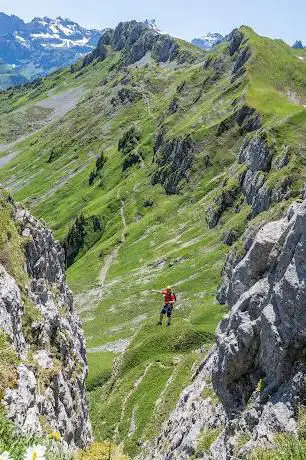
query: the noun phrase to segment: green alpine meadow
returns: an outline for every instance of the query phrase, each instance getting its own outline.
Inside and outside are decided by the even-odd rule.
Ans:
[[[194,450],[168,455],[150,449],[177,405],[183,391],[193,382],[216,344],[215,331],[220,321],[230,313],[229,300],[220,303],[216,298],[229,257],[241,262],[249,249],[245,233],[247,229],[253,236],[267,224],[281,219],[293,203],[301,204],[305,196],[306,170],[306,49],[293,49],[283,41],[263,37],[247,26],[235,29],[221,43],[206,51],[180,39],[158,33],[143,22],[129,21],[104,32],[95,50],[73,64],[35,81],[0,92],[0,185],[11,194],[0,207],[7,209],[12,199],[51,229],[64,252],[67,283],[73,293],[75,308],[80,316],[85,336],[89,372],[86,382],[89,413],[95,444],[77,458],[126,458],[108,456],[101,443],[119,446],[127,457],[140,459],[229,458],[270,459],[276,458],[305,459],[305,418],[302,399],[300,405],[298,440],[281,434],[274,448],[288,453],[283,457],[260,447],[245,455],[238,454],[251,438],[238,436],[230,457],[214,457],[210,449],[224,428],[221,422],[202,430]],[[170,286],[176,297],[169,328],[158,324],[163,303],[162,290]],[[15,230],[10,274],[24,283],[18,264],[20,257]],[[220,396],[215,390],[214,380],[205,377],[207,385],[201,396],[219,408]],[[0,220],[0,237],[6,223]],[[260,388],[255,382],[253,390],[260,394]],[[4,263],[4,256],[0,248],[0,263]],[[257,378],[268,379],[259,372]]]

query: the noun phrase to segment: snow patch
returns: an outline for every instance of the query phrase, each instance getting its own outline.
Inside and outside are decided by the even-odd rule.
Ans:
[[[50,43],[48,46],[55,48],[69,48],[77,46],[79,46],[81,47],[86,45],[88,41],[88,40],[85,36],[84,38],[80,40],[76,40],[62,39],[57,43]]]
[[[27,47],[29,47],[29,44],[27,40],[26,40],[15,32],[15,39],[24,46]]]
[[[63,26],[65,25],[59,24],[57,25],[57,29],[63,32],[67,37],[68,34],[68,36],[72,34],[73,34],[73,32],[70,28]]]
[[[34,39],[60,39],[60,37],[58,33],[53,34],[47,33],[35,33],[30,36]]]

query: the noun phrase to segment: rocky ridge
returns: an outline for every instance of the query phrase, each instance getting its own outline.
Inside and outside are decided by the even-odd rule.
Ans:
[[[84,338],[79,319],[74,310],[72,295],[65,282],[64,261],[64,252],[60,245],[53,238],[51,231],[41,222],[32,217],[26,210],[15,205],[10,198],[1,196],[1,210],[11,216],[11,223],[19,234],[21,247],[24,254],[24,283],[12,277],[10,260],[4,257],[6,244],[0,246],[0,331],[6,338],[17,358],[12,374],[14,376],[8,388],[1,388],[1,398],[7,417],[17,425],[25,435],[41,436],[56,430],[60,433],[64,448],[84,448],[91,440],[91,427],[88,416],[85,388],[85,381],[87,374],[87,365]]]
[[[183,52],[180,49],[176,39],[166,34],[162,34],[155,29],[151,27],[146,23],[134,21],[120,22],[115,29],[107,29],[101,37],[95,50],[84,58],[81,66],[86,66],[90,64],[96,59],[103,61],[106,57],[110,49],[117,51],[122,51],[124,55],[124,65],[130,65],[139,61],[147,55],[153,58],[156,62],[163,63],[174,61],[176,59],[178,62],[188,60],[193,60],[195,56],[191,53]],[[77,64],[72,66],[72,71],[78,70],[80,66]]]
[[[249,232],[244,235],[245,255],[238,257],[230,256],[223,275],[223,282],[219,292],[219,301],[228,304],[231,310],[219,326],[217,333],[217,344],[198,369],[190,386],[183,392],[177,405],[154,444],[146,447],[145,459],[186,459],[193,455],[197,458],[225,460],[244,457],[256,446],[273,447],[275,432],[296,434],[298,427],[297,421],[300,407],[305,403],[305,318],[304,309],[306,300],[305,295],[306,202],[292,204],[283,219],[265,224],[255,235]],[[211,434],[210,448],[200,453],[199,442],[207,433]]]

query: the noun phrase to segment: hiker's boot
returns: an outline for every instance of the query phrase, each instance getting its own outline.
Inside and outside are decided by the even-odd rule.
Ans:
[[[160,321],[155,324],[162,326],[162,322]]]
[[[166,326],[169,327],[171,324],[169,321]]]

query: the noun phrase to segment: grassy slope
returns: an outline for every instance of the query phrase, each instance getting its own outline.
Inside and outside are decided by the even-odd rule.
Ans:
[[[306,120],[304,107],[289,102],[287,90],[298,92],[301,99],[305,97],[304,75],[306,63],[297,58],[296,52],[281,42],[261,38],[245,27],[253,55],[245,80],[239,87],[229,79],[233,59],[226,55],[225,63],[227,72],[213,84],[204,84],[213,72],[199,64],[178,67],[158,66],[152,61],[147,67],[129,69],[129,85],[141,93],[138,102],[113,108],[110,102],[120,88],[124,73],[118,72],[119,53],[111,53],[105,61],[86,68],[77,75],[65,70],[45,79],[38,88],[1,95],[1,107],[17,109],[44,99],[51,88],[58,92],[74,86],[84,86],[89,91],[78,107],[63,118],[20,143],[20,155],[0,171],[0,181],[9,185],[16,199],[26,202],[34,214],[45,219],[50,224],[58,238],[63,238],[72,222],[81,212],[89,216],[95,214],[106,222],[106,229],[101,239],[68,270],[68,279],[80,303],[89,350],[90,375],[89,379],[92,419],[97,437],[103,439],[115,437],[123,441],[131,455],[136,452],[138,439],[151,439],[175,404],[180,391],[189,381],[193,366],[202,358],[198,350],[202,344],[212,342],[215,328],[224,311],[215,301],[215,293],[228,249],[220,240],[225,229],[242,228],[246,225],[249,209],[245,204],[239,214],[229,209],[215,229],[209,230],[205,222],[205,211],[224,180],[238,173],[239,169],[235,162],[242,139],[234,128],[220,137],[215,136],[216,126],[233,112],[232,101],[242,96],[262,114],[265,125],[271,129],[277,148],[288,142],[293,153],[287,174],[302,170],[304,159],[295,153],[304,137]],[[190,133],[197,144],[197,153],[190,184],[182,184],[180,195],[167,196],[161,186],[151,187],[153,137],[162,121],[168,128],[169,139]],[[122,134],[133,122],[141,131],[141,146],[144,158],[143,168],[135,166],[123,173],[121,168],[122,156],[116,148]],[[167,284],[175,285],[178,303],[171,329],[155,327],[162,299],[150,289],[159,289]],[[114,353],[98,351],[98,347],[121,339],[133,340],[126,352],[117,359],[111,379]],[[92,187],[88,186],[89,173],[94,169],[95,157],[103,149],[108,159],[100,178]],[[99,284],[99,273],[114,248],[118,248],[117,256],[109,270],[103,288]],[[14,113],[5,114],[3,109],[0,121],[4,133],[10,132],[10,118]],[[179,97],[179,110],[173,115],[167,111],[173,97]],[[204,158],[208,152],[212,162],[211,168],[204,170]],[[60,157],[52,163],[47,162],[52,148]],[[223,56],[226,48],[222,44],[214,53]],[[152,209],[144,207],[144,201],[150,199],[154,202]],[[186,82],[184,90],[178,96],[177,89],[182,81]],[[124,230],[120,207],[128,224]],[[279,180],[278,172],[271,176],[271,182]],[[130,432],[134,412],[136,428]]]

